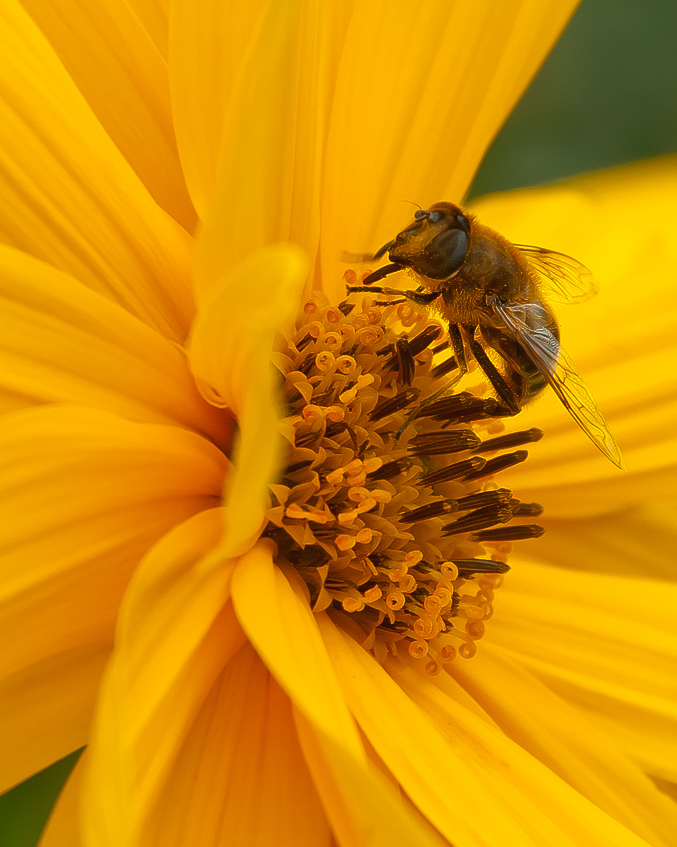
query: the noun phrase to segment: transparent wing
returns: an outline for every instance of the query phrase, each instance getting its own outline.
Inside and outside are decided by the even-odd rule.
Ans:
[[[597,285],[590,270],[584,265],[568,255],[535,246],[517,244],[516,247],[524,254],[532,268],[537,272],[548,294],[556,301],[566,303],[583,302],[597,293]]]
[[[549,318],[544,308],[538,303],[507,305],[492,297],[489,302],[495,313],[505,325],[512,337],[520,343],[533,363],[545,377],[571,415],[599,450],[619,468],[625,467],[621,453],[601,413],[584,382],[571,361],[561,348],[557,339],[547,327]]]

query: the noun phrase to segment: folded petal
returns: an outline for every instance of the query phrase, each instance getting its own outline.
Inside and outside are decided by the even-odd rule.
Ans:
[[[438,725],[412,701],[364,648],[324,618],[319,623],[348,703],[363,732],[413,803],[450,842],[459,847],[491,843],[573,845],[618,844],[641,845],[645,843],[598,809],[495,728],[449,698],[446,702],[445,717]]]
[[[233,603],[237,617],[255,649],[296,708],[304,753],[338,842],[342,845],[385,847],[395,842],[437,846],[439,840],[407,810],[391,786],[368,762],[359,736],[348,710],[314,617],[304,597],[299,597],[280,570],[273,564],[271,547],[263,540],[238,562],[233,575],[232,590]]]
[[[230,439],[232,424],[230,418],[209,405],[198,394],[183,351],[121,307],[51,266],[13,248],[0,245],[0,320],[3,330],[0,340],[0,411],[49,402],[70,402],[112,412],[126,418],[143,422],[178,424],[205,433],[217,443],[226,444]]]
[[[677,636],[674,611],[677,600],[677,587],[674,583],[571,571],[512,560],[513,569],[496,599],[498,612],[487,629],[486,640],[499,646],[564,699],[583,710],[608,738],[649,774],[675,780],[677,755],[677,688],[674,671],[677,661]]]
[[[190,231],[195,227],[195,214],[188,196],[179,162],[171,115],[168,74],[166,62],[130,4],[118,2],[105,4],[75,0],[57,5],[43,0],[22,0],[22,4],[43,32],[71,77],[114,142],[159,205]]]
[[[277,425],[281,414],[277,377],[272,371],[270,359],[276,333],[290,323],[298,308],[300,292],[306,275],[307,263],[297,247],[280,244],[261,249],[230,270],[202,302],[192,330],[189,346],[190,363],[203,395],[216,406],[229,406],[237,417],[240,431],[240,438],[234,458],[234,472],[228,479],[225,495],[230,511],[230,529],[226,540],[227,556],[233,557],[250,548],[263,524],[268,484],[276,480],[282,456],[282,444]]]
[[[40,30],[15,0],[6,0],[0,15],[0,124],[3,128],[3,143],[0,155],[0,187],[8,213],[0,220],[0,240],[50,262],[111,299],[171,339],[183,339],[192,316],[193,304],[188,279],[189,235],[154,200],[105,131]]]
[[[153,547],[139,565],[127,591],[118,618],[115,648],[102,688],[89,753],[85,789],[85,842],[94,845],[147,844],[140,834],[149,811],[171,777],[177,755],[223,667],[245,641],[228,602],[231,566],[218,550],[224,527],[224,514],[221,508],[201,512],[178,526]],[[207,568],[198,565],[215,558],[215,566]]]
[[[133,570],[151,545],[178,522],[218,502],[228,460],[210,441],[177,427],[131,423],[106,413],[73,407],[50,406],[5,415],[0,433],[0,483],[3,503],[0,554],[0,638],[4,646],[0,658],[0,680],[18,672],[38,679],[42,669],[52,674],[57,657],[72,650],[111,643],[120,600]],[[47,722],[50,704],[42,701]]]
[[[585,263],[599,279],[600,291],[595,298],[574,308],[560,308],[562,343],[583,376],[625,456],[628,472],[620,472],[596,452],[550,390],[515,419],[514,428],[541,427],[547,435],[531,452],[530,460],[510,473],[510,484],[523,496],[543,503],[551,517],[567,517],[607,512],[658,497],[670,497],[677,493],[677,308],[671,287],[677,258],[675,193],[677,189],[677,157],[667,157],[570,180],[552,188],[528,189],[485,198],[473,206],[482,220],[518,243],[535,244],[566,253]],[[628,232],[627,209],[645,209],[645,214],[635,216]]]
[[[403,200],[426,205],[442,200],[461,201],[489,144],[520,97],[577,6],[576,2],[541,2],[534,0],[497,4],[489,0],[436,4],[380,1],[356,4],[343,45],[329,127],[326,162],[323,173],[321,242],[323,287],[334,299],[343,297],[341,255],[343,251],[373,252],[397,233],[411,216]]]

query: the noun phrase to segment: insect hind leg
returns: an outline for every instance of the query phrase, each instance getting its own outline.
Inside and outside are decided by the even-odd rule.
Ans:
[[[508,383],[490,359],[480,342],[475,337],[475,326],[464,327],[467,340],[474,357],[499,397],[508,407],[513,414],[517,414],[521,408],[518,396],[515,391]]]

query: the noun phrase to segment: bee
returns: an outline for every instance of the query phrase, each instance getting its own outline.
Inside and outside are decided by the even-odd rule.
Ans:
[[[415,212],[413,221],[368,259],[376,261],[388,254],[389,263],[365,277],[361,286],[347,286],[348,292],[369,291],[402,298],[437,311],[448,324],[450,341],[459,370],[451,384],[468,372],[468,353],[472,355],[509,413],[514,414],[550,385],[570,414],[598,449],[619,468],[624,468],[622,456],[604,419],[585,384],[560,344],[560,328],[544,295],[570,302],[585,300],[596,291],[589,270],[573,258],[543,248],[514,244],[453,203],[442,202]],[[391,274],[407,269],[413,272],[419,287],[415,290],[404,290],[373,285]],[[487,351],[494,351],[497,365]]]

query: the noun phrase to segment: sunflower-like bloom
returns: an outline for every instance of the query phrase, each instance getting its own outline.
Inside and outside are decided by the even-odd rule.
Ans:
[[[377,392],[392,376],[375,374],[381,328],[419,320],[397,306],[356,305],[356,324],[344,309],[343,249],[370,251],[402,228],[402,198],[424,203],[462,199],[482,154],[570,16],[574,2],[262,2],[176,1],[168,5],[134,2],[6,0],[0,13],[1,194],[0,228],[2,569],[0,578],[2,786],[8,788],[86,744],[43,836],[43,846],[144,847],[180,845],[525,845],[669,845],[677,829],[671,792],[675,774],[675,588],[667,565],[674,556],[677,316],[668,285],[677,263],[674,234],[677,163],[671,159],[478,202],[481,220],[519,242],[544,245],[576,256],[595,269],[604,286],[597,299],[565,316],[563,336],[623,448],[629,471],[623,474],[597,454],[555,399],[547,397],[516,417],[521,431],[537,426],[547,434],[526,462],[505,472],[505,485],[546,506],[548,534],[509,554],[511,572],[494,599],[500,572],[475,577],[451,561],[424,573],[420,552],[447,549],[426,531],[429,503],[407,509],[411,532],[391,529],[416,489],[391,483],[415,459],[355,458],[325,466],[314,434],[383,443],[379,421],[404,410]],[[461,526],[471,561],[485,538],[499,572],[509,552],[477,517]],[[480,457],[460,471],[448,462],[427,484],[459,485],[491,464]],[[424,373],[439,367],[426,355],[438,329],[426,317],[416,341]],[[341,513],[345,534],[330,525],[330,499],[342,485],[355,505]],[[425,575],[426,613],[412,623],[413,572]],[[378,561],[368,593],[345,574]],[[305,552],[310,539],[326,554],[312,581]],[[389,531],[397,576],[375,556]],[[465,614],[458,650],[441,636]],[[495,487],[485,490],[511,518],[513,500]],[[323,383],[322,368],[340,376],[339,389]],[[408,456],[419,457],[424,432],[412,438]],[[382,340],[396,361],[397,334]],[[376,553],[358,560],[356,544]]]

